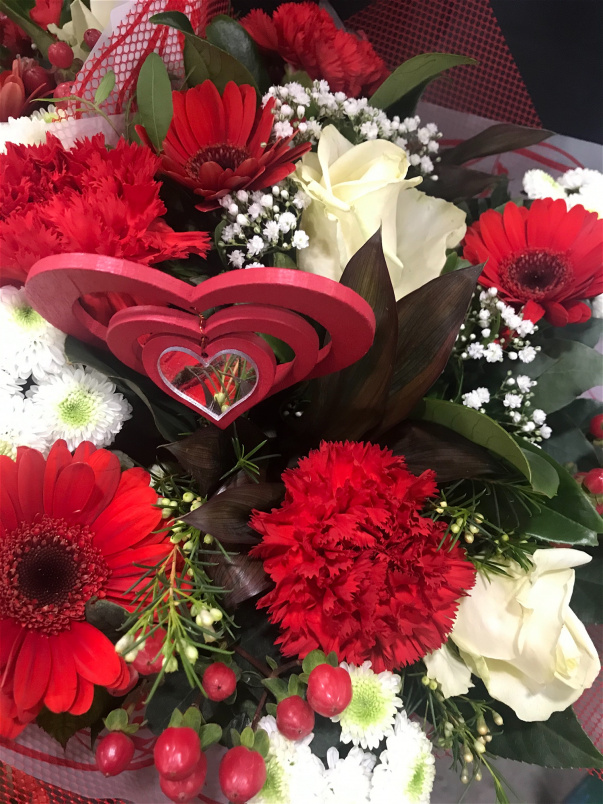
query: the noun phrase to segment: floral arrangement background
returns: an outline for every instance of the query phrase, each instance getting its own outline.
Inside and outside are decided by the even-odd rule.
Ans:
[[[0,707],[2,737],[13,741],[34,722],[63,744],[89,727],[99,769],[108,776],[131,773],[136,750],[152,751],[162,795],[174,801],[293,802],[428,802],[434,779],[434,750],[445,751],[466,785],[492,773],[498,802],[509,800],[494,760],[502,756],[551,767],[601,768],[601,757],[571,708],[598,675],[601,662],[584,624],[599,622],[603,415],[600,403],[579,396],[597,382],[602,282],[601,173],[576,168],[556,179],[539,170],[526,173],[522,198],[510,198],[505,180],[470,168],[472,159],[541,143],[551,132],[501,124],[446,150],[437,127],[414,113],[423,88],[443,72],[474,60],[455,54],[418,55],[391,73],[367,41],[340,28],[327,10],[312,3],[282,4],[274,13],[206,19],[198,2],[140,2],[109,21],[106,3],[0,2],[3,72],[0,76],[1,199],[0,496]],[[125,70],[117,53],[128,37],[138,37],[137,57]]]

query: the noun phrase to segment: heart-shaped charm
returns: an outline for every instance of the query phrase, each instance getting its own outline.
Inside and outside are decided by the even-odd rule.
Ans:
[[[238,351],[221,351],[209,358],[197,355],[190,349],[177,346],[166,347],[159,356],[157,367],[164,384],[189,404],[195,405],[205,414],[218,421],[231,410],[238,406],[252,394],[258,383],[258,372],[255,363],[246,355]]]
[[[182,401],[189,407],[198,411],[221,428],[228,426],[232,421],[267,395],[273,385],[276,366],[273,353],[261,339],[251,333],[235,337],[224,337],[208,343],[202,351],[198,343],[187,339],[164,335],[153,337],[145,343],[143,350],[143,361],[147,374],[171,396]]]

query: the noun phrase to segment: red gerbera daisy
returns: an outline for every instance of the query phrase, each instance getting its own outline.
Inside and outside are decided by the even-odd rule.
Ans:
[[[169,553],[171,545],[159,528],[162,512],[155,505],[158,496],[149,485],[149,475],[138,467],[121,473],[118,457],[85,441],[71,455],[64,441],[56,441],[46,460],[37,450],[20,447],[16,461],[0,455],[1,490],[0,495],[0,707],[2,714],[1,734],[14,736],[45,706],[52,711],[82,714],[90,708],[95,686],[122,687],[130,672],[108,638],[85,620],[85,605],[92,597],[105,598],[128,608],[134,591],[127,592],[141,574],[134,564],[154,564]]]
[[[568,210],[564,200],[543,199],[534,201],[529,209],[512,203],[506,204],[503,213],[492,210],[486,212],[469,229],[465,238],[464,257],[474,263],[487,262],[478,282],[487,287],[497,287],[501,300],[518,305],[525,305],[524,317],[536,323],[543,316],[556,327],[586,321],[591,315],[590,307],[582,301],[603,293],[603,220],[578,205]]]
[[[264,560],[264,568],[276,585],[258,604],[269,609],[270,619],[281,626],[279,642],[285,655],[304,656],[312,650],[335,651],[339,659],[359,665],[369,659],[376,672],[398,668],[415,661],[441,646],[451,629],[459,600],[473,585],[476,571],[459,546],[439,548],[446,527],[419,513],[427,498],[436,494],[435,473],[427,471],[417,478],[407,470],[403,459],[376,445],[356,443],[324,443],[299,462],[298,468],[283,473],[287,494],[281,507],[269,513],[255,512],[250,523],[264,538],[250,553]]]
[[[173,92],[173,118],[163,146],[163,171],[179,183],[188,186],[205,200],[196,209],[209,210],[217,207],[219,198],[238,189],[259,190],[277,183],[294,171],[295,161],[311,148],[309,143],[290,148],[290,138],[271,138],[274,119],[272,112],[274,101],[269,101],[263,109],[258,107],[256,92],[251,86],[227,83],[222,98],[213,83],[208,80],[186,92]],[[151,143],[142,127],[137,127],[138,133],[151,148]]]
[[[377,55],[369,41],[337,28],[335,22],[326,10],[312,3],[286,3],[279,6],[271,17],[260,9],[253,10],[240,21],[263,51],[276,53],[295,70],[305,70],[312,79],[325,79],[333,92],[340,91],[351,97],[371,95],[389,74],[384,61]]]

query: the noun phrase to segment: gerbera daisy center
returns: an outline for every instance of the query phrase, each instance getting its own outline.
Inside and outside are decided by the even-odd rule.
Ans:
[[[110,573],[101,553],[93,544],[93,534],[87,526],[70,525],[62,519],[44,516],[31,523],[22,523],[3,540],[0,549],[0,619],[13,619],[29,629],[42,631],[47,635],[59,633],[68,628],[72,620],[83,620],[86,602],[93,596],[104,597],[103,587]]]
[[[505,277],[505,286],[518,298],[524,301],[535,300],[550,298],[552,293],[562,290],[572,281],[573,274],[569,263],[561,253],[546,249],[528,249],[518,254],[514,253],[509,255],[501,262],[500,267],[501,276]]]
[[[188,161],[186,165],[186,171],[190,178],[194,180],[198,180],[200,167],[204,164],[210,162],[216,163],[223,169],[235,170],[242,163],[251,157],[250,151],[244,147],[221,143],[207,146],[196,152]]]

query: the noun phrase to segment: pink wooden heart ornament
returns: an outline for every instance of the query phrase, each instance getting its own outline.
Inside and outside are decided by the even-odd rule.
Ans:
[[[266,396],[272,388],[276,365],[274,354],[264,341],[251,333],[234,337],[224,337],[208,343],[202,349],[199,342],[171,335],[161,335],[150,338],[145,344],[143,350],[143,362],[147,375],[167,393],[203,415],[221,428],[227,427],[231,422]]]

